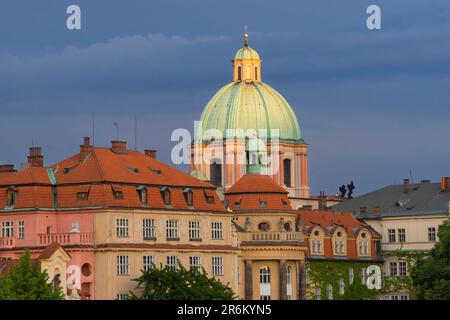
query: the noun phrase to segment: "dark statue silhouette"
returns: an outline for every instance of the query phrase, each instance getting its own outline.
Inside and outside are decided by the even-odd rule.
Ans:
[[[347,190],[346,186],[344,184],[339,187],[340,196],[341,198],[345,198],[345,197]]]
[[[352,180],[349,185],[348,183],[347,185],[348,193],[347,197],[348,199],[352,199],[353,198],[352,196],[354,188],[355,190],[355,186]]]

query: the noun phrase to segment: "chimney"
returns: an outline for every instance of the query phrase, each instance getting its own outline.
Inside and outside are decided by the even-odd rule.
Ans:
[[[93,148],[92,147],[90,144],[90,138],[88,137],[84,137],[84,140],[82,145],[80,145],[80,160],[84,160],[89,153],[91,153]]]
[[[126,145],[126,141],[112,141],[111,144],[112,144],[112,148],[111,148],[114,153],[121,154],[126,154],[127,152]]]
[[[365,217],[366,213],[367,213],[367,207],[360,207],[360,217]]]
[[[409,179],[403,179],[403,193],[407,193],[408,192],[410,187],[410,183]]]
[[[442,192],[449,192],[450,190],[450,177],[442,177]]]
[[[374,214],[376,217],[380,217],[381,215],[381,210],[380,206],[375,206],[374,209]]]
[[[41,147],[30,147],[29,152],[28,160],[28,164],[32,167],[43,167],[44,162],[44,158],[42,154],[42,150]]]
[[[319,200],[318,207],[319,207],[318,209],[322,211],[326,209],[327,207],[327,201],[324,191],[321,191],[319,195]]]
[[[14,170],[14,165],[10,164],[2,164],[4,165],[0,165],[0,173],[5,173],[16,172],[15,168]]]
[[[156,157],[157,151],[155,150],[144,150],[145,155],[146,155],[154,159],[156,159]]]

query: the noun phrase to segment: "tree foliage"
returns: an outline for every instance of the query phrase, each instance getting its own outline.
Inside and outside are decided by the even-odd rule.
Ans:
[[[229,300],[234,299],[234,294],[231,288],[214,278],[209,278],[203,268],[200,270],[193,268],[188,270],[181,265],[178,269],[168,266],[152,267],[145,271],[142,271],[142,275],[138,278],[133,280],[138,282],[138,291],[142,291],[142,295],[138,296],[133,293],[130,293],[129,299],[154,300]]]
[[[419,299],[434,300],[446,300],[450,299],[450,219],[439,226],[438,233],[439,240],[432,249],[428,257],[418,260],[416,265],[411,269],[411,276],[416,297]]]
[[[0,278],[0,300],[60,300],[64,298],[62,290],[51,283],[48,283],[48,276],[46,272],[41,272],[39,263],[32,263],[29,252],[25,252],[21,257],[19,262],[16,266],[12,267],[8,275]]]

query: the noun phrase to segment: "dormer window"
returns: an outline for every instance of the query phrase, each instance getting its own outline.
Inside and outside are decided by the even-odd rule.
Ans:
[[[137,189],[138,196],[141,203],[141,204],[146,205],[147,203],[147,190],[145,186],[139,186]]]
[[[192,207],[193,205],[193,193],[191,189],[189,188],[185,188],[183,191],[186,203],[189,207]]]
[[[88,192],[78,192],[77,195],[77,199],[80,200],[88,200],[89,194]]]
[[[114,199],[119,200],[124,199],[123,193],[122,189],[118,186],[114,185],[111,186],[112,190]]]
[[[358,237],[358,241],[359,255],[362,256],[369,256],[370,254],[370,239],[368,234],[366,231],[362,231]]]
[[[9,207],[14,207],[16,203],[17,197],[18,192],[16,188],[12,187],[11,187],[7,189],[6,194],[6,206]]]
[[[333,237],[334,247],[334,254],[340,256],[346,255],[345,254],[345,245],[346,241],[345,234],[342,230],[337,230],[334,235]]]
[[[260,199],[259,202],[259,206],[263,207],[267,207],[268,203],[266,200],[264,200]]]
[[[167,206],[171,204],[170,191],[168,187],[165,187],[161,188],[161,194],[164,204]]]
[[[322,232],[318,230],[314,230],[311,235],[310,243],[311,253],[314,255],[322,255],[323,253],[323,234]]]

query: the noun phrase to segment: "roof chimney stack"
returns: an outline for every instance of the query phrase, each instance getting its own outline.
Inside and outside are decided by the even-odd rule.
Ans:
[[[112,144],[112,148],[111,148],[114,153],[119,154],[126,154],[127,152],[126,145],[126,141],[112,141],[111,144]]]
[[[322,211],[326,209],[327,207],[327,199],[325,195],[324,191],[320,191],[319,198],[318,209]]]
[[[1,164],[0,167],[0,173],[7,173],[16,172],[15,168],[14,170],[14,165],[10,164]]]
[[[156,159],[156,157],[157,151],[155,150],[144,150],[145,155],[146,155],[154,159]]]
[[[83,143],[84,144],[80,145],[80,159],[81,161],[85,159],[87,155],[91,153],[93,148],[92,147],[90,144],[90,138],[88,137],[84,137]]]
[[[43,167],[44,162],[44,158],[42,154],[42,150],[41,147],[30,147],[29,152],[28,160],[28,164],[32,167]]]
[[[381,215],[381,207],[379,206],[375,206],[374,209],[374,214],[376,217],[380,217]]]
[[[405,193],[409,192],[410,186],[410,180],[408,179],[403,179],[403,193]]]
[[[450,190],[450,177],[442,177],[442,192],[449,192]]]

